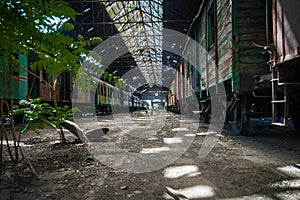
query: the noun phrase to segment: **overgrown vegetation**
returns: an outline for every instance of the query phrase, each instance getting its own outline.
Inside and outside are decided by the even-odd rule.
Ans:
[[[12,117],[20,115],[24,117],[24,121],[26,122],[26,126],[22,129],[20,133],[23,134],[31,129],[37,133],[39,133],[39,129],[41,129],[47,126],[53,127],[55,129],[60,131],[61,140],[63,144],[67,143],[62,130],[62,123],[66,120],[73,120],[73,111],[67,106],[59,107],[55,107],[51,106],[47,103],[42,103],[40,98],[36,99],[20,100],[19,104],[19,108],[11,111]]]
[[[24,115],[25,128],[20,133],[24,133],[30,128],[36,130],[46,125],[54,127],[60,130],[62,142],[65,142],[61,125],[62,121],[71,117],[71,108],[63,107],[58,106],[57,87],[61,74],[69,71],[74,79],[82,63],[89,53],[86,46],[99,44],[102,40],[101,38],[91,38],[85,41],[80,34],[75,39],[63,33],[71,30],[75,27],[67,21],[75,21],[77,15],[80,15],[64,1],[54,0],[47,1],[27,0],[23,1],[15,0],[0,1],[0,33],[1,37],[0,44],[0,79],[2,88],[0,101],[1,111],[0,115],[1,121],[1,129],[0,164],[2,161],[4,142],[12,161],[17,161],[21,150],[18,144],[20,137],[16,132],[14,124],[14,116],[19,115]],[[39,99],[30,100],[29,98],[32,88],[24,92],[23,96],[27,97],[20,101],[20,107],[13,110],[14,106],[14,79],[15,73],[21,71],[31,74],[36,79],[42,82],[50,88],[54,107],[47,104],[41,103]],[[30,64],[29,69],[21,65],[17,55],[32,56],[35,58]],[[8,131],[4,124],[4,116],[9,114],[11,121],[11,130],[12,138],[8,137]],[[43,70],[50,78],[46,81],[41,74]],[[12,139],[13,145],[12,150],[8,143]],[[91,79],[85,79],[85,81],[95,81]],[[89,85],[85,82],[82,86]]]
[[[125,83],[117,77],[101,69],[101,57],[97,54],[90,51],[85,47],[90,46],[94,46],[102,42],[102,39],[97,37],[85,39],[80,34],[73,38],[65,34],[75,28],[70,21],[75,21],[78,14],[66,1],[56,0],[45,1],[35,0],[8,0],[0,2],[0,35],[2,36],[0,42],[0,84],[2,87],[1,92],[0,105],[1,109],[0,116],[1,120],[0,151],[0,165],[2,162],[3,148],[6,147],[12,161],[16,161],[20,159],[19,153],[21,149],[18,144],[20,139],[20,135],[31,129],[35,131],[45,126],[49,126],[53,127],[59,131],[63,143],[66,142],[61,126],[62,120],[71,119],[72,109],[67,107],[59,107],[58,102],[57,91],[60,78],[63,73],[70,73],[72,78],[72,83],[84,91],[90,91],[94,89],[95,81],[86,70],[82,70],[81,66],[85,64],[89,66],[89,70],[97,74],[105,80],[120,87],[126,87]],[[33,78],[33,82],[27,91],[22,91],[20,104],[18,109],[14,108],[16,104],[14,79],[19,72],[30,74]],[[35,80],[37,80],[47,86],[50,90],[53,105],[42,103],[40,99],[30,99]],[[25,128],[18,134],[16,130],[14,120],[17,115],[24,115]],[[31,58],[28,68],[20,63],[19,55],[23,56],[26,58]],[[8,129],[4,125],[4,118],[10,116],[12,127]],[[13,140],[13,146],[9,146],[9,140]],[[47,74],[47,80],[43,75],[43,73]]]

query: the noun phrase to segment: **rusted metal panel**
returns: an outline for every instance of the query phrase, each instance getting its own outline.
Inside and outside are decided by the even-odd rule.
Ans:
[[[208,87],[211,87],[215,85],[217,80],[216,71],[216,45],[215,47],[216,41],[211,45],[209,42],[211,39],[212,41],[211,34],[210,26],[214,26],[212,21],[212,24],[209,23],[210,19],[209,13],[213,11],[211,10],[215,10],[214,5],[215,2],[212,0],[206,4],[206,9],[204,13],[205,14],[206,24],[205,32],[206,34],[206,39],[207,59],[207,79]]]
[[[91,102],[90,96],[91,97],[89,92],[86,92],[77,87],[74,87],[73,94],[73,103],[84,103]],[[101,96],[98,96],[98,100],[100,97]],[[99,103],[98,101],[97,103]]]
[[[230,10],[231,6],[230,1],[224,1],[218,0],[217,3],[217,23],[218,31],[217,35],[218,55],[218,67],[220,75],[219,80],[219,82],[225,81],[231,78],[232,78],[231,69],[230,69],[232,64],[231,60],[232,56],[232,43],[231,39],[232,35],[232,30],[231,23],[232,23]]]
[[[229,0],[214,0],[216,1],[210,0],[212,1],[207,1],[200,16],[199,15],[198,23],[196,27],[198,36],[198,41],[201,47],[198,55],[200,62],[199,62],[201,81],[201,91],[206,90],[210,87],[214,86],[219,79],[219,82],[227,80],[232,77],[231,68],[232,63],[231,60],[232,56],[231,29],[231,6]],[[216,6],[215,10],[216,24],[217,29],[216,41],[212,46],[208,47],[208,42],[210,33],[210,29],[208,21],[208,15],[210,10],[214,9],[212,5]],[[220,72],[220,78],[216,73],[216,67],[218,67]]]
[[[195,80],[194,66],[193,67],[192,63],[197,63],[195,62],[196,54],[196,50],[195,47],[197,46],[193,44],[195,43],[190,43],[187,45],[186,54],[186,59],[188,60],[185,60],[185,82],[185,97],[191,97],[193,92],[192,89],[192,85]]]
[[[300,25],[299,27],[300,17],[299,13],[300,5],[300,0],[273,0],[273,18],[274,34],[274,38],[276,50],[276,54],[275,61],[277,65],[283,62],[288,61],[295,58],[298,58],[300,53]]]
[[[169,92],[168,93],[167,105],[169,106],[176,105],[175,91],[176,81],[174,81],[176,80],[172,81]]]
[[[181,60],[180,63],[179,67],[176,71],[176,78],[175,83],[176,91],[176,95],[178,99],[179,100],[183,100],[184,98],[184,87],[185,89],[184,76],[185,72],[184,71],[184,60]]]
[[[42,82],[40,82],[39,92],[39,96],[40,96],[42,100],[47,101],[52,101],[53,95],[49,87],[49,86]]]
[[[199,53],[200,53],[199,58],[200,56],[200,64],[199,62],[201,77],[201,90],[204,90],[208,88],[207,74],[207,59],[206,42],[206,36],[205,32],[206,22],[205,17],[202,17],[200,21],[199,20],[200,25],[198,26],[199,42],[201,47]]]
[[[258,0],[211,0],[206,2],[197,20],[198,25],[193,27],[196,29],[197,40],[204,51],[200,50],[198,55],[201,81],[201,91],[205,90],[216,85],[216,81],[223,82],[228,80],[232,80],[232,91],[239,92],[252,92],[254,85],[254,75],[264,75],[269,73],[269,69],[267,65],[268,59],[262,55],[263,48],[257,46],[261,45],[265,45],[268,40],[266,36],[266,1]],[[215,41],[211,42],[212,35],[211,32],[211,23],[216,23],[216,32]],[[189,72],[189,68],[182,68],[187,63],[182,63],[180,70],[184,75],[184,69],[188,72],[187,78],[190,78]],[[215,22],[211,22],[211,17],[212,9],[214,9]],[[220,74],[216,74],[215,66],[219,69]],[[181,90],[186,89],[186,85],[181,85]]]
[[[238,0],[232,0],[231,5],[231,19],[232,21],[231,26],[232,36],[231,40],[232,44],[232,67],[231,65],[232,80],[231,82],[232,92],[240,90],[239,89],[239,71],[238,62],[239,58],[238,49]]]
[[[180,71],[176,70],[175,75],[175,94],[177,97],[178,99],[179,95],[179,91],[180,89],[179,82],[179,72]]]

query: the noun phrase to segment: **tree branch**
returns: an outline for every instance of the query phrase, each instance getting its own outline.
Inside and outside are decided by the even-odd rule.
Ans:
[[[27,71],[25,72],[29,73],[35,77],[41,80],[43,80],[41,81],[47,84],[45,85],[48,85],[53,91],[53,86],[48,82],[41,77],[30,71],[24,67],[22,66],[20,66],[22,70]]]

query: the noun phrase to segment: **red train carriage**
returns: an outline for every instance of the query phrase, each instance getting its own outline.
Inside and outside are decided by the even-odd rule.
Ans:
[[[288,119],[290,116],[297,130],[300,130],[300,106],[299,104],[300,94],[300,29],[299,25],[300,19],[299,11],[300,5],[300,1],[296,0],[291,0],[287,1],[281,0],[273,0],[273,35],[274,45],[271,44],[265,47],[267,49],[271,56],[269,63],[271,70],[272,80],[272,113],[273,123],[286,126],[288,123]],[[284,118],[283,122],[279,120],[280,114]]]

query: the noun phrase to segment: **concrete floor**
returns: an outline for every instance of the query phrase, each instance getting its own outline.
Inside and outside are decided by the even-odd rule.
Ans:
[[[115,114],[81,118],[76,120],[85,132],[91,131],[86,136],[86,141],[85,145],[75,144],[58,148],[52,144],[58,139],[53,133],[41,133],[38,137],[42,141],[38,143],[36,138],[30,147],[24,146],[24,150],[34,169],[39,178],[21,184],[24,190],[10,190],[12,199],[102,199],[106,200],[127,199],[144,200],[169,199],[245,199],[249,200],[264,199],[300,199],[300,149],[299,145],[300,137],[292,127],[280,128],[268,125],[268,119],[252,119],[249,134],[245,136],[234,135],[229,133],[230,129],[225,124],[225,129],[221,134],[207,129],[208,124],[199,124],[197,119],[189,118],[163,111],[146,112],[142,111],[131,114]],[[35,136],[29,134],[23,138],[24,145],[29,143]],[[93,131],[105,127],[110,128],[109,132],[105,134]],[[3,190],[0,194],[0,199],[10,199]],[[19,165],[22,172],[29,166]],[[67,133],[67,139],[72,141],[72,136]]]
[[[135,113],[131,116],[115,115],[108,117],[100,116],[95,124],[100,127],[110,127],[110,132],[103,137],[114,143],[109,145],[104,142],[100,145],[96,142],[89,142],[89,149],[99,161],[118,171],[122,171],[127,174],[123,184],[129,186],[127,191],[111,195],[104,190],[101,191],[110,199],[121,199],[125,198],[132,199],[139,199],[147,193],[147,199],[197,199],[207,198],[214,199],[300,199],[300,177],[300,167],[296,164],[300,162],[299,145],[300,137],[292,127],[284,128],[273,127],[268,124],[268,119],[252,119],[249,134],[245,136],[230,135],[230,129],[225,125],[224,133],[217,133],[213,131],[207,130],[208,124],[198,124],[197,118],[189,118],[163,111],[154,111],[149,113],[141,112]],[[141,195],[134,193],[130,188],[140,189]],[[108,177],[106,180],[108,188],[111,181]]]

